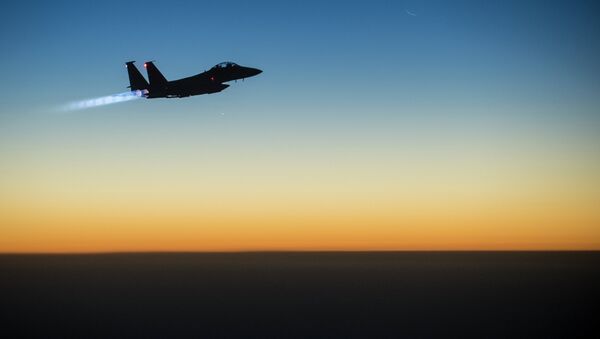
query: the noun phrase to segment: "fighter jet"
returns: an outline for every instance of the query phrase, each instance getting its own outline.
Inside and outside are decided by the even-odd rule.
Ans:
[[[151,60],[144,63],[148,76],[148,82],[142,75],[134,64],[135,61],[130,61],[125,63],[128,72],[130,83],[128,87],[133,91],[141,91],[142,95],[149,99],[154,98],[179,98],[197,95],[215,93],[220,92],[230,86],[224,82],[252,77],[263,72],[259,69],[241,66],[231,62],[225,62],[217,64],[209,70],[193,76],[172,81],[168,81],[158,69]]]

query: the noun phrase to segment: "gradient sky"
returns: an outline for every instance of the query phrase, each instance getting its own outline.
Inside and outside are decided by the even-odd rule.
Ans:
[[[8,1],[0,9],[0,252],[251,250],[600,249],[600,6],[593,1],[296,1],[156,2]],[[233,85],[222,93],[181,99],[138,100],[79,111],[60,110],[69,102],[123,92],[129,83],[123,62],[153,60],[169,80],[191,75],[227,60],[264,70],[264,74]]]

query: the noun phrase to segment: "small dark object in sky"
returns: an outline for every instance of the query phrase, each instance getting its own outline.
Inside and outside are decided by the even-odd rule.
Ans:
[[[193,76],[172,81],[168,81],[158,69],[151,61],[144,63],[146,69],[148,74],[148,82],[142,75],[134,64],[135,61],[128,61],[126,65],[128,72],[130,83],[129,87],[133,91],[141,90],[146,98],[178,98],[204,94],[217,93],[229,87],[225,82],[251,77],[262,73],[262,70],[254,68],[241,66],[231,62],[224,62],[216,65],[209,70]]]

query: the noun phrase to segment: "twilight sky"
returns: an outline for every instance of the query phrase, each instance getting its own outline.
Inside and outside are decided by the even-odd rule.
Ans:
[[[6,1],[0,9],[0,252],[186,250],[435,249],[600,249],[600,6],[593,1],[236,1],[218,2],[182,1],[125,3],[121,1]],[[260,76],[235,83],[222,93],[181,99],[138,100],[78,111],[62,110],[70,102],[124,92],[129,83],[123,62],[154,60],[168,80],[193,75],[226,60],[264,70]]]

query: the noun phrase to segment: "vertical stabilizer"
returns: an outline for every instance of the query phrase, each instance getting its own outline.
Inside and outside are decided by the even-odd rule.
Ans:
[[[126,62],[126,67],[129,75],[130,87],[132,91],[139,90],[144,90],[149,88],[149,85],[145,78],[142,75],[134,64],[135,61]]]
[[[144,63],[144,68],[145,66],[148,76],[149,82],[152,87],[158,87],[166,85],[168,81],[153,63],[154,62],[151,61]]]

